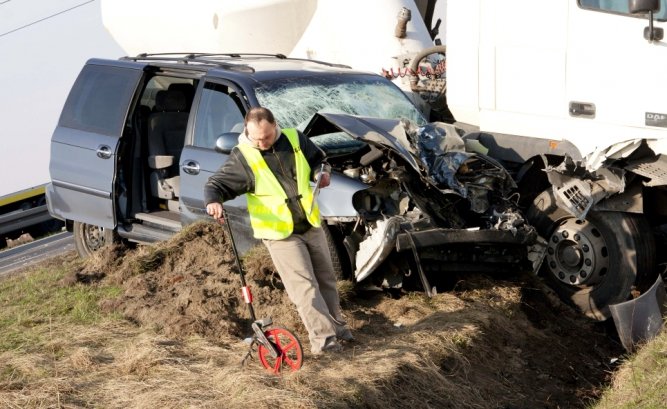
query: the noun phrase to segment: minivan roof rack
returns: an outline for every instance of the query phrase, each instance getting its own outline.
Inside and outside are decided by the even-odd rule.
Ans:
[[[250,66],[243,64],[233,64],[218,60],[206,58],[214,54],[197,53],[142,53],[134,57],[130,56],[122,57],[121,60],[140,61],[155,61],[172,62],[186,64],[190,64],[192,63],[214,65],[219,67],[237,71],[248,72],[254,72],[255,70]]]
[[[247,65],[241,64],[229,64],[224,60],[232,60],[247,57],[270,57],[285,60],[305,61],[339,68],[351,68],[350,66],[339,64],[335,64],[317,60],[298,58],[289,58],[283,54],[255,53],[141,53],[134,57],[123,57],[124,60],[140,61],[169,61],[187,64],[192,63],[210,64],[230,69],[255,72],[253,68]]]

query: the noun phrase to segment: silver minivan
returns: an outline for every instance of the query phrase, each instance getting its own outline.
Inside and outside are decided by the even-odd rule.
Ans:
[[[72,88],[52,137],[50,163],[51,182],[46,189],[49,211],[54,217],[64,220],[75,237],[77,251],[84,257],[113,240],[123,239],[134,242],[154,242],[168,238],[184,225],[206,216],[203,200],[203,187],[209,176],[225,162],[226,154],[215,151],[216,143],[221,134],[233,139],[242,126],[245,112],[249,107],[262,105],[271,108],[282,127],[304,128],[314,113],[323,111],[342,112],[371,117],[406,118],[417,123],[425,123],[423,116],[399,89],[386,79],[374,74],[356,72],[346,67],[319,62],[287,59],[280,55],[145,55],[117,60],[92,59],[86,63]],[[339,200],[341,188],[345,195],[368,186],[359,181],[335,175],[331,189],[323,189],[320,199],[323,217],[335,216],[339,220],[354,219],[357,215],[350,200]],[[241,252],[253,244],[243,197],[228,203],[231,225],[242,233],[237,235]]]
[[[517,267],[532,269],[528,254],[537,236],[508,198],[515,184],[505,169],[487,156],[466,151],[458,129],[446,124],[428,124],[423,115],[397,86],[379,75],[354,71],[347,67],[308,60],[288,59],[281,55],[159,55],[113,60],[90,59],[83,68],[68,97],[51,142],[50,176],[47,195],[50,214],[64,221],[74,235],[78,253],[84,257],[115,240],[144,243],[166,239],[187,224],[206,217],[202,188],[210,176],[222,165],[241,131],[246,110],[255,105],[271,108],[280,126],[298,128],[326,152],[333,170],[331,186],[321,191],[318,201],[337,273],[391,287],[401,286],[405,278],[419,276],[423,288],[429,293],[428,271],[516,271]],[[254,245],[244,197],[225,203],[241,252]]]

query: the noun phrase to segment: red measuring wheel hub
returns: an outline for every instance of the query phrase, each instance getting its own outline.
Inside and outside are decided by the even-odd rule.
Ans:
[[[286,329],[277,327],[266,330],[264,334],[275,347],[278,353],[278,358],[271,357],[270,352],[260,343],[258,347],[258,353],[259,359],[264,367],[275,374],[279,374],[283,368],[289,371],[296,371],[301,368],[303,361],[303,353],[301,344],[296,336]]]

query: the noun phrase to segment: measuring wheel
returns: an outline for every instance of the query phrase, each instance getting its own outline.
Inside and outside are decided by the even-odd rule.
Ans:
[[[272,325],[272,320],[269,316],[257,321],[252,303],[253,297],[249,287],[246,283],[244,272],[235,244],[232,230],[229,223],[223,223],[227,230],[239,273],[243,298],[248,307],[252,321],[251,327],[254,333],[250,345],[250,350],[242,362],[243,363],[250,357],[254,344],[258,345],[258,353],[259,359],[263,366],[278,376],[284,364],[289,371],[295,371],[301,368],[303,360],[303,353],[301,345],[296,336],[286,329],[277,327],[265,329]],[[226,209],[222,208],[222,220],[228,220]]]
[[[303,360],[303,353],[301,344],[294,334],[283,328],[272,328],[264,331],[264,335],[272,344],[278,353],[277,357],[273,358],[269,350],[260,342],[258,346],[258,353],[259,359],[263,366],[275,374],[279,374],[284,365],[288,371],[295,371],[301,368]]]

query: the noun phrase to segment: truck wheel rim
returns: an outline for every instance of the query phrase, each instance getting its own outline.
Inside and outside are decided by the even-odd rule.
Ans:
[[[573,218],[567,218],[554,231],[549,238],[546,261],[549,269],[556,279],[568,285],[581,286],[591,286],[600,282],[609,269],[609,254],[606,242],[600,231],[592,224],[586,220],[580,220]]]

